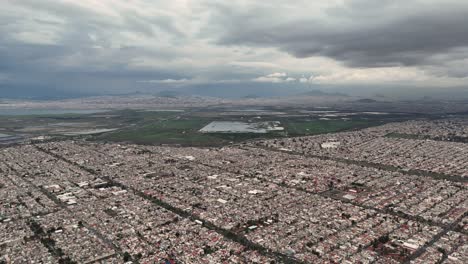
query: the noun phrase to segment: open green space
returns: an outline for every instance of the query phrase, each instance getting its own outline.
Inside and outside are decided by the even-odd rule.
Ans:
[[[283,114],[274,115],[268,114],[259,116],[249,112],[237,115],[228,109],[188,109],[184,111],[156,111],[134,110],[120,110],[90,114],[59,114],[53,115],[49,114],[14,116],[0,116],[0,133],[12,135],[28,135],[32,136],[47,135],[59,140],[70,138],[83,138],[87,140],[100,141],[125,142],[143,144],[175,144],[187,146],[217,146],[249,140],[264,138],[273,138],[312,135],[358,129],[379,125],[389,122],[402,121],[410,116],[392,115],[378,115],[355,114],[345,117],[338,117],[327,119],[314,115],[300,114],[294,109],[274,109],[274,112],[279,112]],[[279,121],[284,130],[276,130],[265,133],[226,132],[202,133],[198,131],[212,121],[232,121],[250,123],[273,121]],[[64,133],[70,133],[98,129],[117,129],[114,131],[91,135],[68,136]]]
[[[305,119],[297,118],[292,119],[283,117],[268,117],[273,121],[280,121],[285,130],[283,131],[272,131],[264,134],[256,133],[202,133],[198,131],[202,128],[213,121],[227,120],[219,117],[204,117],[189,115],[174,119],[169,119],[152,123],[145,122],[143,125],[104,134],[93,138],[95,140],[140,143],[138,144],[174,144],[198,146],[213,146],[239,142],[249,140],[263,138],[273,138],[291,136],[297,136],[321,134],[368,127],[381,124],[382,122],[375,120],[366,120],[362,119],[352,120],[340,120],[342,119],[333,120]],[[229,117],[230,121],[250,121],[243,118]]]
[[[443,141],[448,141],[455,142],[468,143],[468,137],[462,137],[453,135],[439,136],[430,135],[418,134],[414,134],[394,133],[390,133],[384,136],[389,138],[410,139],[428,140]]]
[[[0,132],[10,134],[17,134],[33,136],[45,135],[54,136],[58,136],[63,133],[87,130],[111,128],[114,129],[122,129],[134,126],[140,126],[144,124],[153,123],[161,121],[169,118],[179,113],[173,112],[136,111],[134,110],[121,110],[117,111],[88,114],[75,114],[71,113],[61,114],[40,114],[0,116]]]
[[[328,133],[341,131],[353,129],[363,128],[380,124],[381,122],[374,120],[314,120],[308,121],[295,120],[291,121],[286,121],[282,124],[285,126],[289,136],[313,135],[318,134]]]
[[[138,143],[141,144],[174,144],[198,146],[215,145],[219,145],[262,137],[280,136],[276,133],[261,134],[243,133],[202,133],[198,131],[213,120],[212,119],[195,117],[185,117],[179,119],[162,121],[135,127],[101,135],[93,138],[93,140],[118,141]]]

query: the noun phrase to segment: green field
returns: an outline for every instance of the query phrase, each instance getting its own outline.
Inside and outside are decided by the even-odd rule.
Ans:
[[[174,144],[199,146],[212,145],[221,145],[231,142],[235,142],[262,137],[272,137],[274,133],[268,134],[236,133],[200,133],[199,130],[212,121],[211,119],[194,117],[158,122],[152,124],[148,124],[138,127],[130,129],[125,129],[115,132],[105,134],[95,138],[98,140],[131,142],[143,144]]]
[[[162,121],[122,130],[105,134],[95,138],[97,140],[140,143],[141,144],[175,144],[200,146],[211,145],[215,146],[229,143],[262,138],[273,138],[289,136],[297,136],[321,134],[366,127],[379,124],[380,122],[365,120],[302,120],[298,119],[294,120],[290,120],[281,118],[276,118],[284,127],[286,131],[275,131],[264,134],[246,133],[200,133],[199,130],[215,119],[211,118],[205,118],[189,116],[178,119]]]
[[[211,140],[214,140],[209,136],[204,134],[198,133],[198,130],[208,122],[202,119],[197,119],[189,119],[160,121],[128,129],[125,129],[112,133],[105,134],[95,138],[99,140],[120,141],[126,141],[138,143],[151,144],[196,144],[197,142],[203,145],[207,143]]]
[[[142,144],[172,144],[196,146],[216,146],[262,138],[275,138],[322,134],[363,128],[401,120],[402,116],[392,115],[381,116],[353,115],[346,120],[339,118],[325,120],[312,116],[300,116],[292,109],[279,110],[292,115],[267,115],[259,117],[254,115],[223,115],[224,109],[193,109],[180,112],[164,111],[124,110],[93,114],[29,115],[21,116],[0,116],[0,133],[13,135],[28,133],[33,136],[44,135],[49,135],[57,139],[72,138],[72,136],[64,136],[63,133],[77,130],[113,128],[118,130],[111,132],[92,135],[73,136],[79,138],[95,141],[128,142]],[[212,121],[231,121],[254,122],[279,121],[284,128],[284,131],[273,131],[265,134],[255,133],[202,133],[198,131]]]
[[[328,133],[340,131],[367,127],[379,124],[379,122],[372,120],[314,120],[310,121],[285,121],[283,125],[285,125],[287,131],[289,136],[313,135],[318,134]]]

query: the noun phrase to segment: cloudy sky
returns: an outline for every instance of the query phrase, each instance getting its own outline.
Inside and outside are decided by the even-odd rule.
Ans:
[[[333,86],[352,87],[361,85],[390,87],[395,86],[446,89],[456,87],[466,87],[468,78],[468,1],[462,0],[330,0],[326,1],[292,0],[249,1],[191,0],[0,0],[0,92],[10,90],[37,93],[53,90],[61,90],[79,93],[117,93],[206,86],[232,90],[238,87],[307,87]]]

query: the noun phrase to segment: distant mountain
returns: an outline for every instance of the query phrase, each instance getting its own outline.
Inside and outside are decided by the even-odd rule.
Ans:
[[[425,95],[427,96],[423,96],[421,99],[421,100],[426,101],[432,101],[435,99],[433,97],[429,96]]]
[[[372,99],[366,98],[362,98],[364,99],[359,99],[354,102],[363,103],[374,103],[379,102],[379,101]]]
[[[349,95],[342,93],[337,93],[339,92],[332,93],[324,92],[320,90],[312,90],[310,91],[304,92],[299,94],[299,95],[308,96],[347,96],[345,97],[349,96]]]
[[[248,83],[243,84],[233,83],[222,83],[220,84],[207,84],[192,86],[182,90],[185,94],[214,97],[223,98],[233,98],[238,99],[253,96],[260,98],[290,96],[294,96],[307,91],[304,87],[286,87],[282,84],[262,83],[254,83],[256,84]]]
[[[167,90],[163,90],[163,91],[158,92],[156,95],[160,97],[175,98],[180,96],[184,94],[178,91]]]
[[[256,99],[261,97],[255,94],[250,94],[248,95],[247,95],[241,98],[244,99]]]

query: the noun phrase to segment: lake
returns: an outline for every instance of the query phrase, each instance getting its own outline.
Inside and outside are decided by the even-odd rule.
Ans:
[[[91,114],[98,113],[107,112],[110,110],[98,109],[0,109],[0,115],[7,116],[33,115],[52,115],[73,114]]]
[[[0,133],[0,138],[12,137],[10,136],[12,135],[4,134]]]
[[[285,128],[278,126],[281,124],[277,121],[269,122],[264,122],[250,123],[234,121],[213,121],[201,129],[200,128],[200,132],[205,133],[266,133],[270,131],[280,131]]]

